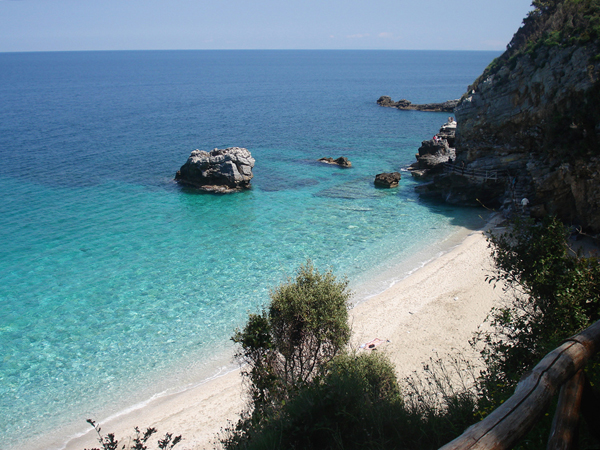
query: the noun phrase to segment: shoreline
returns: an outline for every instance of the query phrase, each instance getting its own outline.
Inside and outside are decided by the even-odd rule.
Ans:
[[[435,358],[458,352],[468,359],[477,358],[477,354],[469,347],[468,342],[500,296],[485,280],[485,276],[491,272],[492,264],[484,232],[497,225],[498,215],[491,217],[485,226],[475,231],[465,229],[458,238],[459,242],[443,251],[421,259],[421,265],[415,266],[398,279],[394,279],[384,291],[358,300],[349,313],[352,329],[351,348],[358,350],[362,344],[378,338],[384,341],[377,349],[387,354],[395,365],[398,378],[401,384],[406,377],[422,371],[422,365]],[[217,374],[206,380],[170,393],[161,393],[143,402],[99,422],[104,433],[114,433],[118,439],[131,435],[135,426],[142,428],[153,427],[158,429],[157,437],[167,432],[183,436],[184,440],[178,447],[185,449],[215,448],[213,443],[217,433],[231,421],[235,423],[244,405],[244,393],[239,369],[235,369],[231,369],[223,375]],[[69,437],[68,441],[48,440],[49,435],[31,443],[36,448],[79,450],[99,445],[91,425],[86,433]]]
[[[485,236],[487,231],[498,226],[502,219],[497,215],[490,218],[485,227],[467,234],[461,242],[449,251],[435,258],[382,293],[355,307],[351,312],[353,335],[350,342],[354,349],[375,338],[384,340],[377,350],[386,352],[396,367],[396,372],[400,383],[415,372],[422,372],[422,366],[433,359],[459,353],[473,362],[480,357],[469,345],[468,341],[483,323],[494,305],[500,300],[502,293],[484,279],[493,269],[493,263]]]

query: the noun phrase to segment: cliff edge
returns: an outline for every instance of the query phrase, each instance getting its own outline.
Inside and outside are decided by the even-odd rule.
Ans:
[[[545,1],[535,0],[531,11],[503,54],[493,61],[462,97],[455,111],[457,121],[456,138],[456,161],[466,173],[493,174],[493,177],[471,177],[452,171],[436,176],[432,184],[423,190],[432,195],[438,195],[450,203],[471,204],[481,200],[476,196],[485,187],[489,204],[509,211],[518,208],[523,198],[527,198],[532,216],[555,214],[567,222],[581,226],[595,233],[600,232],[600,8],[594,0],[563,0]]]

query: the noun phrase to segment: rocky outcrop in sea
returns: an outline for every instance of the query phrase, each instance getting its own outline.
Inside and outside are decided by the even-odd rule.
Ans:
[[[352,167],[352,163],[349,161],[347,157],[340,157],[335,159],[331,157],[322,157],[324,158],[319,158],[318,161],[324,163],[328,164],[337,165],[344,168],[348,168]]]
[[[380,106],[396,108],[402,110],[413,110],[429,112],[452,112],[459,102],[459,100],[451,100],[441,103],[413,104],[405,98],[395,102],[388,96],[382,96],[376,101]]]
[[[393,172],[391,173],[381,173],[376,175],[374,182],[375,186],[385,188],[394,188],[398,186],[401,179],[401,174],[398,172]]]
[[[253,177],[252,171],[255,161],[248,149],[237,147],[222,149],[214,149],[210,152],[199,150],[192,151],[187,161],[176,174],[175,178],[177,182],[211,192],[228,193],[250,188],[250,182]]]

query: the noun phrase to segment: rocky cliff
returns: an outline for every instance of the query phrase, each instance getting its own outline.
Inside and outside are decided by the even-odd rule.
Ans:
[[[491,174],[495,176],[461,176],[456,171],[437,176],[428,193],[441,196],[449,202],[472,204],[480,200],[478,193],[485,187],[487,201],[492,205],[510,210],[526,196],[529,200],[532,215],[556,214],[564,220],[596,233],[600,232],[600,8],[594,0],[555,0],[551,1],[533,1],[534,8],[508,46],[506,52],[492,63],[463,96],[455,111],[457,121],[456,142],[456,163],[466,168],[466,173]]]
[[[410,166],[409,169],[413,177],[420,178],[427,177],[434,174],[443,172],[448,165],[448,163],[452,164],[456,158],[455,151],[455,142],[456,122],[451,118],[448,119],[452,120],[443,125],[438,133],[432,139],[423,141],[416,155],[417,161]]]

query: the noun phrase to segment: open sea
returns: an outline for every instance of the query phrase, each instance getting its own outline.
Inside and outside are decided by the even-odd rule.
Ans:
[[[356,303],[378,293],[452,245],[460,233],[483,225],[483,210],[457,208],[420,200],[413,189],[417,182],[405,171],[399,189],[375,189],[373,182],[376,173],[402,170],[412,163],[421,141],[433,137],[449,114],[406,111],[379,107],[375,102],[382,94],[420,104],[458,98],[499,52],[423,51],[125,51],[111,52],[2,53],[0,61],[0,449],[23,448],[23,442],[52,434],[68,437],[87,430],[86,417],[97,421],[143,403],[156,394],[182,390],[231,368],[231,335],[247,316],[269,300],[269,289],[284,281],[309,257],[321,271],[331,267],[336,275],[349,277]],[[245,146],[256,160],[252,190],[224,196],[202,193],[174,184],[172,177],[193,150]],[[354,166],[348,170],[316,162],[317,158],[347,156]]]

